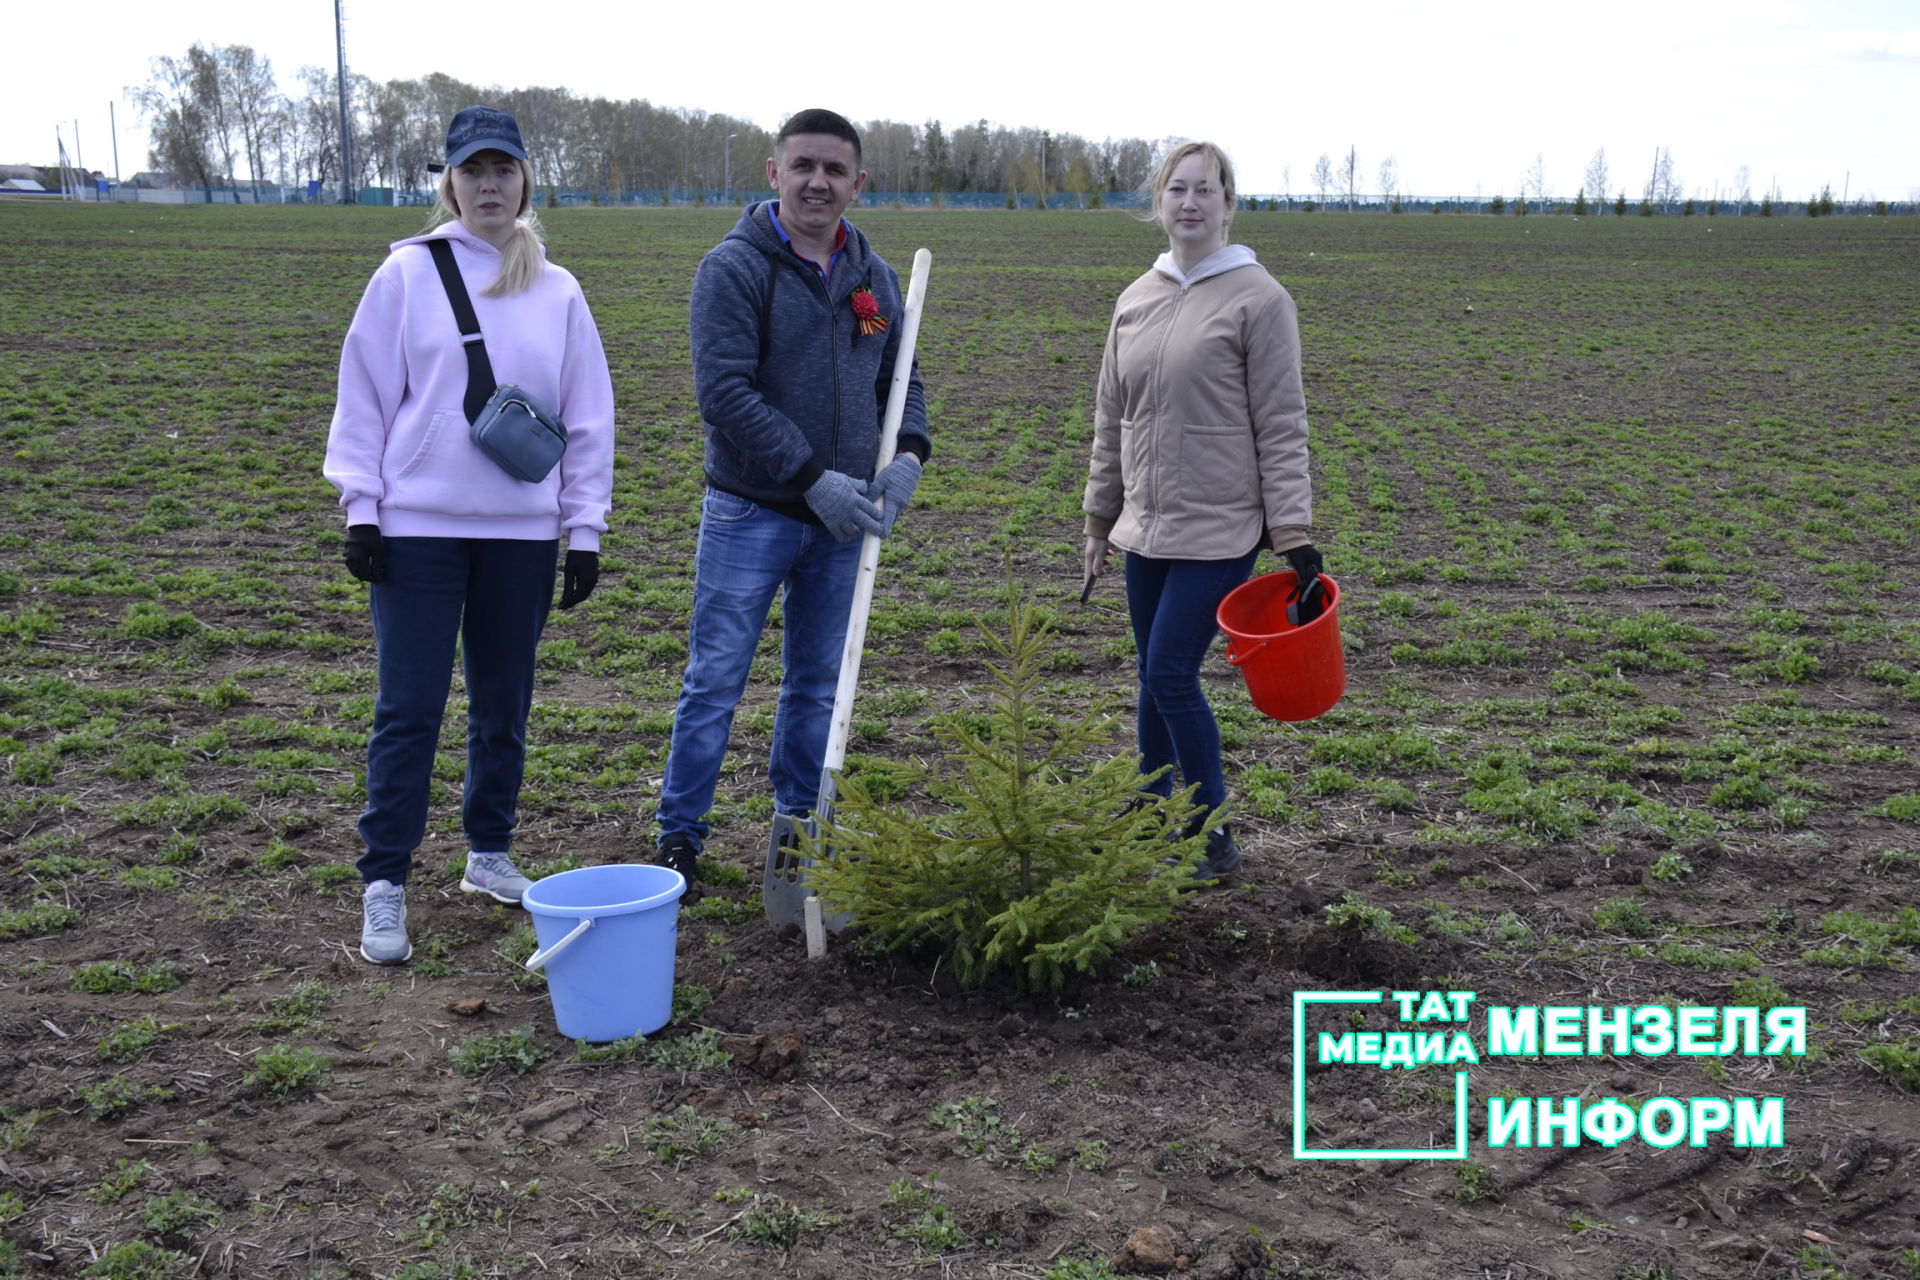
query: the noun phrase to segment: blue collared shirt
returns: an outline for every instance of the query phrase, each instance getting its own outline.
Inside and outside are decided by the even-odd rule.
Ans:
[[[794,255],[813,268],[824,284],[827,280],[848,238],[848,227],[844,217],[840,220],[833,248],[825,266],[799,252],[793,245],[790,235],[785,230],[779,216],[780,201],[773,201],[769,210],[771,223],[778,236]]]

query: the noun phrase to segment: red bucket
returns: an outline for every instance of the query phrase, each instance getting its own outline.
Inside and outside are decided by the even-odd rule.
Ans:
[[[1319,617],[1301,627],[1289,623],[1286,616],[1287,598],[1296,585],[1296,575],[1289,569],[1258,576],[1239,586],[1222,601],[1217,613],[1218,624],[1229,638],[1226,661],[1240,668],[1255,707],[1271,719],[1294,722],[1313,719],[1335,706],[1347,683],[1337,612],[1341,594],[1336,581],[1322,573],[1327,605]]]

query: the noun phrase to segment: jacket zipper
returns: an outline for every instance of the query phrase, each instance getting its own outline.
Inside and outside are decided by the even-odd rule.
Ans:
[[[830,329],[830,353],[831,389],[833,405],[833,419],[830,437],[830,455],[831,469],[840,471],[838,453],[841,424],[840,385],[838,370],[839,340],[839,315],[827,280],[819,280],[821,290],[826,299]]]

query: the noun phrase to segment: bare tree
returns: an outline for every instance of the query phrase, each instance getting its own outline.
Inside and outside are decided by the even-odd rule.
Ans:
[[[1357,179],[1360,166],[1356,147],[1350,144],[1349,151],[1341,163],[1340,174],[1346,193],[1348,211],[1353,211],[1357,197]]]
[[[369,92],[355,93],[354,105],[361,114],[354,150],[371,164],[375,178],[383,184],[395,184],[396,154],[406,131],[407,117],[408,82],[391,81],[384,85],[371,86]]]
[[[1151,172],[1153,157],[1151,149],[1144,139],[1132,138],[1117,140],[1107,138],[1100,146],[1101,162],[1108,191],[1133,191],[1145,184]]]
[[[1670,151],[1663,147],[1661,151],[1660,168],[1661,181],[1660,198],[1664,203],[1671,203],[1681,198],[1683,194],[1683,186],[1675,170]]]
[[[218,76],[215,52],[195,43],[181,59],[162,55],[151,60],[152,72],[148,85],[128,89],[128,93],[151,123],[149,164],[169,174],[176,183],[209,186],[215,184],[215,123],[212,99],[217,97]]]
[[[258,57],[250,46],[230,45],[219,50],[220,90],[226,105],[225,116],[238,131],[251,182],[256,188],[266,176],[266,154],[269,137],[275,126],[281,103],[270,60]]]
[[[203,99],[209,123],[209,143],[218,152],[222,179],[231,183],[235,175],[237,120],[234,113],[233,97],[227,85],[231,47],[209,50],[194,46],[200,62],[196,91]]]
[[[1583,189],[1588,198],[1597,206],[1606,203],[1609,191],[1609,175],[1605,149],[1602,147],[1596,150],[1587,167],[1584,180]]]
[[[1544,206],[1547,192],[1547,180],[1544,153],[1536,153],[1536,157],[1527,170],[1522,186],[1523,193],[1531,197],[1533,203],[1537,206]]]
[[[334,73],[318,67],[306,66],[299,72],[306,95],[290,105],[291,129],[296,139],[296,169],[312,180],[331,181],[340,173],[340,150],[337,79]]]
[[[1381,162],[1378,173],[1381,194],[1384,202],[1391,208],[1397,203],[1398,176],[1397,163],[1394,157],[1390,156]]]
[[[1735,195],[1740,204],[1743,214],[1747,205],[1751,203],[1751,184],[1749,167],[1743,163],[1736,170],[1734,181]]]
[[[870,120],[861,127],[863,150],[863,166],[869,174],[867,189],[874,193],[890,193],[910,188],[909,174],[918,148],[918,132],[913,126],[888,120]]]
[[[1333,181],[1333,168],[1329,157],[1325,152],[1318,157],[1313,170],[1313,178],[1319,203],[1324,205]]]
[[[1657,205],[1669,204],[1680,197],[1681,185],[1674,171],[1672,158],[1669,148],[1661,147],[1656,153],[1653,169],[1646,190],[1647,202]]]
[[[1093,163],[1089,155],[1083,153],[1074,156],[1067,171],[1066,188],[1075,195],[1077,206],[1082,208],[1087,207],[1090,195],[1098,189]]]

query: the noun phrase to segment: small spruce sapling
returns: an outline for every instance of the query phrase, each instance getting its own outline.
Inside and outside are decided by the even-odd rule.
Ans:
[[[941,964],[964,986],[978,986],[996,971],[1009,971],[1021,989],[1058,991],[1069,971],[1094,972],[1137,932],[1172,915],[1203,849],[1189,788],[1163,803],[1140,805],[1139,757],[1105,755],[1114,727],[1103,703],[1073,719],[1050,715],[1041,701],[1050,628],[1010,577],[1007,635],[982,627],[1000,661],[986,663],[994,687],[984,732],[951,719],[936,726],[947,766],[917,767],[906,780],[936,803],[937,811],[923,815],[874,797],[857,776],[841,777],[833,822],[807,852],[815,861],[810,879],[828,911],[845,911],[888,948],[930,946],[942,951]]]

